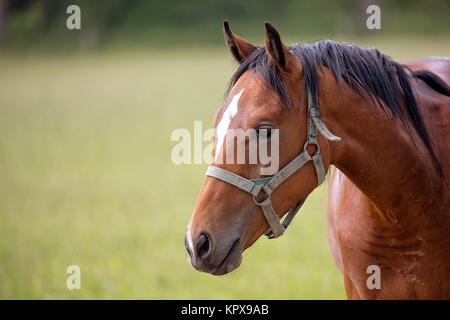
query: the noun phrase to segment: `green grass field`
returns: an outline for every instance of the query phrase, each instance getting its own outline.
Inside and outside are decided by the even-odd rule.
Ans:
[[[205,125],[212,126],[213,115],[222,102],[225,86],[235,66],[224,47],[207,49],[121,51],[64,55],[0,54],[0,298],[47,299],[234,299],[345,299],[342,277],[335,266],[328,247],[326,229],[326,183],[313,193],[285,236],[272,242],[262,238],[245,253],[241,267],[229,275],[217,277],[197,272],[190,266],[183,242],[185,228],[190,218],[207,165],[173,165],[170,158],[170,152],[175,143],[170,141],[170,135],[174,129],[182,127],[192,130],[194,120],[203,120]],[[402,41],[398,39],[376,39],[360,41],[360,45],[375,46],[398,60],[428,55],[450,55],[450,43],[447,38],[433,39],[410,38]],[[81,289],[71,291],[66,288],[66,267],[73,264],[81,267]]]

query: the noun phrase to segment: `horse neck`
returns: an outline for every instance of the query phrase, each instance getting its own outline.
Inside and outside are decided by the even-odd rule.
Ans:
[[[345,174],[367,197],[386,218],[394,223],[409,221],[413,223],[415,217],[423,216],[424,212],[429,212],[428,216],[437,215],[446,210],[442,205],[442,200],[445,196],[443,181],[434,166],[432,159],[423,142],[412,128],[413,136],[411,137],[399,120],[393,117],[387,117],[384,111],[370,105],[356,93],[344,87],[342,92],[334,81],[327,81],[328,88],[320,88],[320,92],[326,92],[320,100],[320,105],[324,121],[342,138],[342,142],[330,143],[330,162]],[[403,219],[406,215],[409,219]]]

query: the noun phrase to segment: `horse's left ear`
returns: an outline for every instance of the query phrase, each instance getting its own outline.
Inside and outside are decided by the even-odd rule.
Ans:
[[[281,69],[285,71],[289,71],[293,66],[295,59],[295,57],[283,43],[278,32],[273,25],[268,22],[265,23],[266,31],[266,50],[269,55],[272,59],[278,66]]]
[[[236,35],[232,32],[230,27],[228,21],[224,21],[224,25],[223,25],[225,40],[228,47],[230,51],[236,60],[240,63],[257,48],[246,40]]]

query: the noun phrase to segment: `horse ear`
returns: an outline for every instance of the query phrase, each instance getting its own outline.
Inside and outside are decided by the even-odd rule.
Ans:
[[[224,31],[225,41],[230,51],[236,60],[240,63],[257,48],[251,44],[246,40],[234,34],[231,30],[228,21],[224,21],[224,25],[223,27]]]
[[[291,64],[292,64],[294,57],[292,53],[289,50],[283,43],[278,32],[273,25],[268,22],[265,23],[266,31],[266,50],[268,54],[272,59],[278,66],[280,68],[286,71],[288,71]]]

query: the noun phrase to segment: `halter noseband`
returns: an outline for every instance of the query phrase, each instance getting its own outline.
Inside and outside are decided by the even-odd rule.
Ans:
[[[215,166],[209,166],[205,175],[213,177],[233,185],[244,191],[252,194],[254,203],[260,206],[267,221],[270,227],[265,234],[269,239],[276,238],[282,235],[301,207],[306,199],[299,201],[294,207],[290,209],[285,219],[281,222],[279,217],[274,210],[271,201],[271,194],[276,188],[309,161],[312,161],[316,172],[318,183],[318,187],[325,179],[325,170],[322,159],[320,155],[320,149],[317,140],[317,129],[326,138],[331,141],[339,141],[342,139],[334,135],[329,131],[323,122],[318,106],[314,103],[311,92],[308,88],[308,108],[307,131],[307,138],[302,152],[289,163],[274,175],[269,177],[256,179],[247,179],[239,175]],[[307,146],[312,144],[316,146],[316,150],[312,156],[307,152]],[[266,198],[258,202],[257,197],[261,191],[266,194]]]

